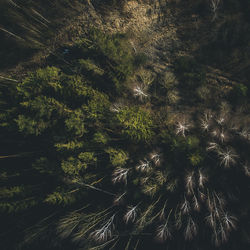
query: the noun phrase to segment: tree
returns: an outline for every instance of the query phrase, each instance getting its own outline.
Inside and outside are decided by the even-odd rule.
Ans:
[[[94,73],[95,75],[99,75],[99,81],[103,83],[100,87],[108,92],[113,91],[120,94],[124,88],[123,82],[133,73],[135,68],[139,66],[135,64],[135,60],[132,54],[132,50],[131,46],[123,35],[117,34],[110,35],[93,28],[89,31],[88,38],[81,39],[77,42],[76,47],[85,59],[80,59],[79,64],[80,68],[85,70],[85,71]]]
[[[8,127],[8,124],[12,124],[12,131],[19,131],[19,135],[23,141],[30,140],[35,148],[39,148],[39,153],[37,157],[30,157],[28,163],[30,170],[34,172],[37,179],[40,176],[41,187],[44,192],[39,198],[31,199],[30,206],[27,200],[27,206],[20,204],[15,205],[17,209],[22,206],[23,209],[36,205],[44,199],[47,202],[60,204],[64,201],[68,203],[76,202],[76,198],[72,198],[77,192],[71,193],[72,189],[71,185],[65,185],[61,180],[62,177],[70,181],[77,177],[87,181],[93,181],[94,175],[91,173],[97,166],[98,159],[94,151],[89,150],[94,144],[101,142],[104,146],[107,142],[99,129],[99,127],[102,131],[103,123],[107,123],[109,114],[109,100],[108,96],[94,89],[90,86],[78,76],[74,75],[66,75],[60,69],[53,67],[46,67],[48,68],[38,70],[31,74],[16,86],[16,106],[6,111],[4,117],[3,127]],[[5,194],[20,190],[20,192],[15,192],[22,197],[26,198],[31,195],[20,187],[14,186],[5,190]],[[9,206],[6,200],[1,203],[0,207],[12,211],[13,204],[9,202]],[[44,189],[44,178],[49,178],[48,185],[50,189]],[[32,190],[33,183],[29,186]],[[21,171],[17,169],[19,176]]]
[[[154,133],[153,130],[153,121],[152,116],[149,112],[137,107],[127,107],[123,109],[116,115],[116,116],[122,128],[122,133],[128,136],[131,140],[140,141],[149,141],[152,137]]]
[[[213,16],[212,21],[213,21],[217,18],[218,14],[217,11],[218,13],[218,8],[220,4],[220,0],[210,0],[210,7],[213,14]]]

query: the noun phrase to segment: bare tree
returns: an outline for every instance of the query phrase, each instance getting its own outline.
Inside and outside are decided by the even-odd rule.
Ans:
[[[198,189],[198,193],[199,197],[203,202],[204,200],[205,202],[206,196],[202,191]]]
[[[169,221],[170,216],[172,211],[172,208],[171,211],[169,213],[165,223],[164,224],[159,226],[157,229],[157,233],[156,237],[161,241],[166,241],[164,240],[170,239],[172,238],[171,227]]]
[[[220,2],[220,0],[210,0],[210,7],[213,14],[213,16],[212,21],[213,21],[217,18],[218,14],[218,9]]]
[[[156,166],[160,165],[161,161],[161,159],[159,158],[161,158],[160,154],[156,151],[152,151],[154,152],[150,153],[150,158],[154,163]]]
[[[190,210],[191,212],[190,205],[189,200],[188,202],[185,196],[184,197],[184,202],[182,203],[181,210],[183,214],[189,214]]]
[[[126,194],[126,192],[122,193],[121,195],[117,195],[114,200],[114,202],[113,200],[114,205],[118,205],[122,203],[123,203],[124,199],[124,197]]]
[[[185,179],[186,181],[186,185],[187,193],[190,194],[194,192],[195,182],[194,175],[194,171],[191,171],[193,172],[188,173]]]
[[[200,124],[201,128],[204,132],[206,132],[210,129],[211,123],[211,119],[213,116],[211,112],[212,111],[208,111],[204,112],[203,116],[200,120]]]
[[[170,229],[169,224],[167,221],[165,224],[161,225],[157,228],[157,236],[156,234],[157,239],[161,240],[159,241],[164,241],[171,238],[172,236]]]
[[[193,237],[197,235],[198,230],[197,229],[197,225],[194,221],[190,215],[188,218],[188,219],[186,227],[184,231],[184,235],[186,240],[190,240],[194,238]]]
[[[206,149],[208,151],[218,151],[219,149],[219,145],[217,143],[213,142],[208,142],[208,145]]]
[[[222,218],[223,224],[224,224],[226,229],[230,232],[232,229],[236,229],[236,225],[237,219],[235,216],[230,215],[226,212],[223,216]]]
[[[238,130],[238,134],[243,138],[247,140],[250,140],[250,132],[248,128],[242,128],[239,132]]]
[[[195,211],[200,211],[200,204],[196,196],[194,194],[193,199],[193,207]]]
[[[117,103],[113,103],[110,108],[111,113],[112,112],[119,113],[125,106],[123,103],[119,102]]]
[[[139,165],[136,166],[136,170],[143,172],[148,172],[152,169],[151,166],[150,161],[149,161],[145,159],[144,161],[140,160]]]
[[[185,121],[181,122],[179,121],[176,126],[176,135],[179,135],[180,134],[185,137],[185,132],[186,134],[187,130],[188,132],[191,126],[188,122],[184,120]]]
[[[235,164],[236,162],[236,158],[238,158],[238,155],[234,153],[235,152],[231,149],[229,149],[227,148],[226,150],[219,153],[220,158],[221,162],[221,165],[224,165],[226,167],[230,167],[230,166]]]
[[[199,176],[198,174],[199,178],[199,187],[204,188],[204,184],[206,183],[208,179],[206,175],[200,170],[199,171]]]
[[[115,214],[114,214],[105,222],[101,228],[96,230],[90,234],[90,237],[97,241],[101,242],[105,241],[110,238],[112,237],[112,233],[114,229],[114,222]]]
[[[124,220],[126,224],[129,222],[134,222],[136,220],[137,216],[137,209],[138,205],[137,205],[133,207],[129,206],[131,207],[128,207],[127,213],[124,215]]]
[[[245,162],[243,166],[244,170],[246,176],[250,176],[250,166],[248,162]]]
[[[212,212],[206,217],[205,218],[206,221],[210,227],[215,229],[216,227],[216,220],[213,213]]]
[[[133,89],[133,93],[135,97],[138,97],[140,101],[142,101],[146,98],[148,98],[148,94],[146,92],[146,86],[140,85],[136,85]]]
[[[119,167],[114,171],[112,177],[113,175],[112,182],[114,183],[121,182],[125,182],[123,183],[127,184],[127,177],[129,170],[130,169],[125,168],[121,168]]]

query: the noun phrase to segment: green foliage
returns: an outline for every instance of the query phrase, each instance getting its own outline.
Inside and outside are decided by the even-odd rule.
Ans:
[[[200,164],[202,162],[203,158],[199,153],[200,152],[196,152],[192,154],[189,156],[189,158],[191,165],[196,166]]]
[[[95,157],[93,152],[83,152],[79,154],[78,157],[81,160],[84,167],[85,168],[89,167],[88,166],[88,165],[92,165],[96,163],[97,162],[97,158]]]
[[[175,121],[177,111],[181,111],[182,105],[178,106],[178,110],[166,105],[166,95],[169,104],[177,104],[177,87],[178,81],[189,90],[196,86],[202,100],[207,92],[203,89],[206,75],[205,69],[191,57],[180,57],[175,62],[175,74],[168,72],[163,76],[151,74],[149,67],[136,79],[153,89],[157,85],[161,85],[158,90],[164,98],[162,109],[148,102],[136,107],[134,100],[120,100],[114,93],[121,93],[125,87],[124,83],[134,71],[137,63],[144,63],[143,56],[134,57],[126,39],[121,34],[109,35],[94,29],[76,44],[76,58],[69,62],[75,71],[82,75],[67,75],[58,68],[50,67],[34,72],[17,85],[13,106],[6,111],[2,108],[1,122],[5,129],[10,127],[13,134],[12,139],[17,135],[19,146],[11,151],[20,151],[21,147],[34,149],[35,153],[19,162],[15,159],[4,166],[4,159],[0,179],[4,182],[0,190],[0,210],[4,212],[17,212],[37,206],[39,210],[30,210],[30,216],[37,212],[48,221],[53,229],[57,223],[47,216],[53,211],[53,219],[57,220],[59,215],[63,217],[50,237],[50,230],[44,230],[50,239],[54,238],[59,249],[63,247],[58,243],[61,239],[66,248],[75,249],[80,245],[85,249],[123,249],[123,243],[128,239],[126,249],[130,247],[130,242],[143,240],[142,235],[146,234],[148,242],[153,240],[153,229],[157,227],[156,235],[163,239],[173,237],[173,242],[166,241],[165,248],[174,247],[176,241],[182,249],[179,239],[184,232],[186,239],[211,233],[212,237],[229,237],[222,230],[231,231],[238,227],[224,224],[228,208],[237,211],[241,220],[241,211],[233,200],[233,207],[229,198],[226,205],[223,195],[227,200],[226,190],[230,190],[230,197],[236,196],[239,192],[248,187],[248,179],[242,179],[242,168],[249,175],[248,166],[243,165],[245,158],[249,161],[247,142],[242,146],[244,153],[242,161],[240,150],[226,149],[231,142],[233,147],[249,137],[247,129],[237,121],[233,132],[227,119],[229,115],[221,118],[216,111],[212,118],[208,114],[204,119],[210,130],[201,136],[202,127],[192,127],[200,122],[190,123],[183,134],[178,132],[178,121]],[[240,97],[247,97],[247,87],[239,84],[237,89],[232,90]],[[223,165],[238,165],[225,172],[220,182],[213,181],[213,176],[221,176]],[[230,177],[245,181],[238,185],[231,185]],[[204,229],[208,218],[212,218],[213,228]],[[110,100],[116,102],[118,109],[110,111]],[[195,240],[182,244],[190,248],[199,242]],[[7,146],[11,145],[3,134],[3,150],[7,141]],[[70,206],[59,211],[55,205]],[[241,136],[240,140],[234,138],[236,134]],[[16,127],[9,126],[14,120]],[[73,246],[68,240],[73,237]],[[90,204],[86,210],[86,202]],[[154,112],[159,115],[157,120]],[[31,187],[25,184],[31,182]],[[106,95],[100,91],[105,90]],[[169,111],[175,115],[170,116]],[[46,242],[41,236],[41,241]],[[70,212],[69,216],[64,214]]]
[[[69,157],[67,160],[63,160],[61,164],[61,167],[65,174],[73,175],[77,175],[83,170],[85,170],[85,167],[80,160],[73,157]]]
[[[8,188],[6,187],[0,188],[0,199],[7,198],[11,198],[17,196],[21,194],[25,191],[25,187],[23,186],[15,186]]]
[[[49,175],[53,174],[55,169],[54,164],[50,161],[49,160],[49,159],[45,157],[40,157],[42,158],[37,159],[32,165],[33,168],[37,171],[42,174],[49,174]]]
[[[119,149],[110,148],[106,149],[106,151],[109,155],[110,159],[110,160],[113,166],[118,167],[116,166],[121,166],[125,165],[127,161],[129,158],[128,154],[122,150]]]
[[[67,129],[68,130],[74,133],[75,135],[80,137],[83,136],[84,133],[86,133],[86,129],[84,123],[84,119],[85,117],[82,111],[83,110],[76,110],[68,116],[70,117],[65,120],[65,124]]]
[[[69,191],[67,192],[63,190],[58,190],[50,194],[45,198],[44,202],[52,205],[56,205],[57,204],[65,206],[69,205],[76,201],[78,192],[79,190],[77,189],[75,190]]]
[[[82,109],[85,111],[86,115],[87,118],[93,121],[102,120],[107,117],[106,116],[106,115],[109,110],[110,103],[107,95],[104,94],[94,90],[93,91],[90,96],[91,97],[87,103],[87,104],[82,106]]]
[[[27,77],[26,77],[22,83],[18,84],[17,89],[20,95],[22,95],[24,99],[35,97],[50,91],[57,91],[62,88],[60,82],[59,84],[60,76],[60,71],[58,68],[54,67],[48,67],[45,69],[38,69],[36,72],[32,73]],[[36,86],[35,88],[33,87]]]
[[[105,145],[108,143],[109,138],[107,134],[103,132],[99,132],[95,133],[93,137],[93,141],[98,144]]]
[[[190,149],[194,149],[199,147],[200,141],[198,137],[194,136],[188,136],[186,139],[188,148]]]
[[[81,69],[82,69],[88,72],[93,74],[94,75],[102,76],[104,74],[104,70],[97,66],[92,60],[88,59],[84,60],[85,59],[80,59],[79,62]]]
[[[65,151],[69,150],[74,151],[74,150],[82,148],[84,146],[84,142],[83,141],[79,141],[79,142],[75,140],[74,141],[70,141],[65,143],[57,143],[54,145],[57,149],[59,151]]]
[[[170,143],[172,151],[185,151],[187,148],[187,141],[184,137],[178,136],[168,135],[164,135],[167,137],[163,138],[169,143]]]
[[[28,198],[20,201],[6,202],[0,202],[0,211],[10,213],[15,213],[24,211],[37,205],[38,203],[35,199],[31,198]]]
[[[15,120],[20,131],[26,133],[24,134],[29,134],[40,135],[43,131],[49,127],[49,122],[43,122],[45,121],[38,119],[40,120],[35,120],[29,117],[27,117],[23,115],[18,115],[18,118]]]
[[[154,133],[153,130],[153,123],[152,116],[149,112],[137,107],[127,107],[123,109],[117,114],[117,118],[120,123],[122,127],[122,133],[128,136],[131,140],[140,141],[148,141],[152,138]]]
[[[127,41],[122,36],[118,34],[112,35],[106,34],[96,29],[92,29],[89,33],[87,39],[82,39],[77,42],[76,46],[81,49],[83,56],[89,59],[81,59],[79,62],[81,67],[88,71],[100,76],[104,75],[104,70],[106,76],[109,80],[104,84],[109,84],[109,88],[115,88],[119,93],[123,89],[122,82],[126,81],[127,77],[133,73],[135,66],[134,59],[131,48]],[[114,84],[110,86],[110,80]],[[99,66],[97,66],[96,61],[98,61]]]
[[[84,120],[89,119],[93,121],[97,121],[105,118],[104,113],[109,111],[109,101],[107,95],[99,92],[90,87],[77,76],[68,76],[62,73],[59,69],[52,67],[48,67],[45,69],[39,69],[37,72],[33,73],[17,86],[17,90],[20,98],[20,105],[24,110],[23,114],[19,114],[15,120],[20,131],[30,134],[41,135],[46,129],[58,126],[64,126],[67,131],[78,137],[82,137],[87,131]],[[61,123],[64,119],[64,124]]]
[[[148,56],[146,54],[142,53],[139,53],[135,55],[134,60],[134,65],[139,65],[137,66],[141,65],[145,65],[148,60]]]
[[[78,158],[70,157],[66,160],[63,160],[61,164],[62,170],[63,170],[65,174],[72,175],[78,175],[82,173],[84,171],[91,165],[95,164],[97,160],[96,156],[95,158],[93,152],[83,152],[78,155]]]

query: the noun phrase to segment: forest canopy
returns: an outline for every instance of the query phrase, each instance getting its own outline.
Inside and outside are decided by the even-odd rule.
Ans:
[[[0,192],[1,244],[4,250],[18,250],[49,249],[53,250],[90,249],[157,249],[248,250],[250,240],[250,203],[248,197],[250,170],[250,135],[249,92],[247,59],[241,56],[249,41],[247,32],[241,44],[238,39],[241,30],[247,31],[250,27],[246,11],[250,7],[246,0],[223,2],[218,0],[173,2],[163,1],[79,1],[72,2],[59,0],[55,2],[47,14],[52,21],[55,7],[63,12],[55,16],[56,23],[51,27],[43,9],[52,2],[8,1],[2,5],[6,13],[17,13],[10,20],[3,18],[4,47],[8,38],[6,31],[11,32],[13,51],[20,50],[20,55],[27,50],[36,57],[29,59],[25,56],[17,60],[12,53],[1,69],[5,74],[0,73],[0,129],[1,143]],[[59,24],[63,13],[68,13],[68,17],[78,16],[67,29]],[[44,32],[43,46],[34,45],[35,34]],[[229,64],[219,65],[228,60],[234,65],[241,58],[238,70],[233,68],[231,74],[227,71]],[[62,27],[58,44],[51,30]],[[18,37],[29,22],[30,26],[22,41]],[[21,63],[13,69],[10,65],[15,64],[15,59]],[[45,25],[49,28],[45,31],[40,27]],[[38,18],[33,26],[31,19]],[[67,42],[63,42],[62,35],[66,37]]]

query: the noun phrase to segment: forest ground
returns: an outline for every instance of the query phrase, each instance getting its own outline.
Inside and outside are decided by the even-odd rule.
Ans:
[[[64,26],[58,29],[50,39],[49,45],[41,49],[26,60],[21,60],[13,66],[6,69],[0,69],[0,76],[8,78],[13,78],[18,80],[23,79],[27,72],[49,64],[49,59],[52,55],[56,57],[64,63],[68,63],[63,58],[62,50],[58,49],[72,44],[78,39],[83,36],[90,27],[95,27],[109,33],[126,33],[135,52],[145,53],[149,59],[147,66],[154,74],[162,74],[172,68],[174,60],[179,56],[193,55],[205,42],[207,38],[208,23],[212,21],[210,17],[203,18],[190,12],[189,3],[176,4],[165,0],[159,0],[155,1],[129,1],[124,5],[123,9],[100,9],[97,4],[96,6],[89,1],[78,6],[77,12],[71,18]],[[206,66],[207,72],[207,81],[216,87],[217,91],[225,90],[225,94],[236,83],[230,73],[219,70],[210,66]]]

